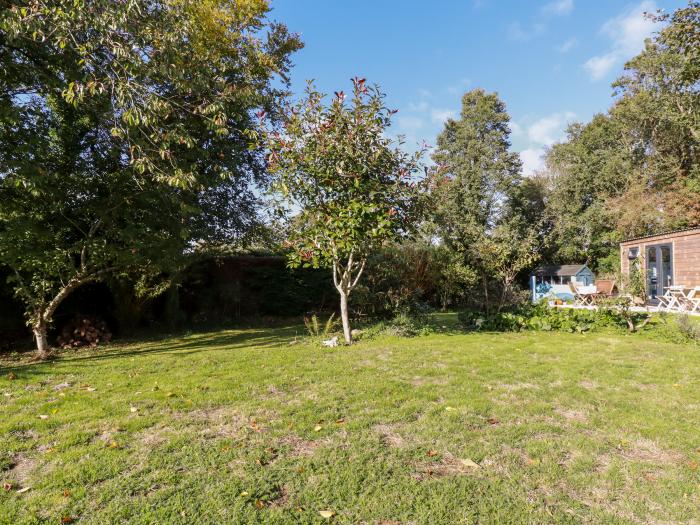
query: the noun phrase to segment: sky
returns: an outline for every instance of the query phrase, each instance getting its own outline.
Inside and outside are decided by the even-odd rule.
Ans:
[[[566,124],[577,121],[586,122],[596,113],[605,112],[613,102],[612,82],[623,72],[624,62],[641,51],[644,40],[660,27],[643,15],[661,8],[668,13],[688,3],[682,0],[431,0],[271,0],[272,19],[286,24],[291,31],[299,33],[306,46],[293,57],[292,89],[298,96],[311,78],[323,93],[352,89],[350,78],[358,76],[380,85],[390,107],[398,109],[392,128],[393,135],[403,135],[410,150],[424,141],[433,145],[447,118],[459,116],[461,94],[476,87],[500,94],[511,117],[511,147],[521,155],[526,176],[541,168],[544,149],[563,139]]]

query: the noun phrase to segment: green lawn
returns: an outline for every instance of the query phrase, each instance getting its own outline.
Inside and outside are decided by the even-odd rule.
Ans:
[[[700,349],[615,333],[438,334],[410,339],[384,337],[330,350],[293,337],[303,329],[293,328],[228,330],[72,353],[48,363],[3,366],[0,373],[0,482],[13,485],[0,493],[0,523],[188,523],[364,523],[369,524],[546,523],[697,523],[700,512]],[[334,517],[324,518],[319,511],[333,511]]]

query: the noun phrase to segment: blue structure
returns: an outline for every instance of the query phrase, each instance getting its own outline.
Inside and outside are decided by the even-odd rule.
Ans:
[[[530,289],[533,302],[538,302],[544,298],[555,299],[560,299],[563,301],[571,301],[575,298],[570,289],[569,284],[574,280],[578,286],[589,286],[594,284],[594,273],[584,264],[575,264],[573,265],[543,265],[534,270],[530,277]]]

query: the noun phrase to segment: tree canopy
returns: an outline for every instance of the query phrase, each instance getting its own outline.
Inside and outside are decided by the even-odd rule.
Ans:
[[[386,107],[383,95],[377,86],[368,86],[365,79],[355,78],[350,98],[342,91],[336,92],[329,105],[324,105],[323,96],[310,85],[305,98],[287,111],[282,130],[271,131],[267,138],[270,171],[277,176],[275,186],[296,215],[287,243],[291,265],[327,266],[332,268],[334,282],[341,296],[341,311],[346,341],[351,342],[347,308],[348,297],[360,279],[369,253],[385,241],[397,239],[417,222],[418,188],[416,176],[422,151],[411,155],[395,145],[386,135],[394,111]]]
[[[265,1],[249,0],[77,2],[72,1],[7,3],[0,16],[0,262],[10,268],[17,293],[23,299],[41,351],[46,351],[45,330],[57,306],[75,287],[117,271],[160,272],[169,268],[196,242],[241,239],[257,219],[254,186],[265,178],[263,152],[255,146],[259,111],[275,117],[285,94],[290,53],[302,46],[296,36],[266,18],[269,9]]]

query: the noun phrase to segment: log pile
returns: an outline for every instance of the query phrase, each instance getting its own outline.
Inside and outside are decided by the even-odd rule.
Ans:
[[[99,343],[106,343],[111,340],[112,334],[106,322],[99,317],[86,315],[77,315],[68,323],[63,328],[57,339],[58,345],[62,348],[72,348],[84,346],[96,347]]]

